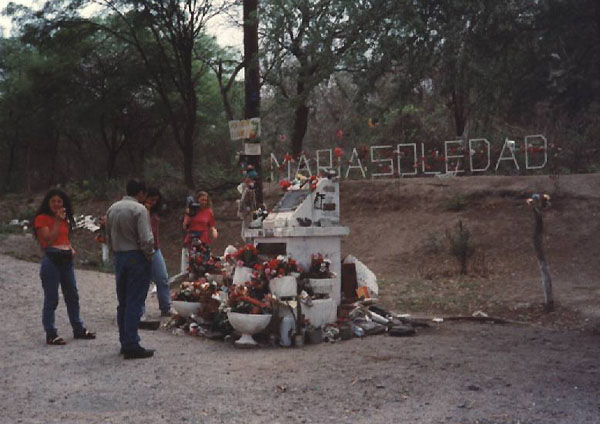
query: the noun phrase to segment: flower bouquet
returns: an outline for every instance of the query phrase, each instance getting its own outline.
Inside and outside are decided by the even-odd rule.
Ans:
[[[295,178],[291,180],[284,179],[279,182],[279,185],[284,192],[294,190],[298,190],[305,189],[307,184],[311,192],[316,190],[320,177],[314,176],[307,177],[301,174],[297,174]]]
[[[312,278],[331,278],[335,275],[330,271],[331,261],[323,256],[320,252],[316,255],[311,255],[311,263],[309,268],[307,277]]]
[[[195,239],[192,243],[188,260],[188,271],[192,274],[193,278],[208,277],[208,274],[219,276],[218,278],[213,278],[213,280],[222,281],[223,265],[220,258],[215,257],[210,254],[210,248],[207,244]]]
[[[206,319],[211,319],[218,309],[220,302],[215,297],[217,290],[217,285],[214,283],[208,283],[203,277],[197,281],[189,282],[188,281],[181,283],[179,290],[175,292],[172,298],[172,304],[174,309],[182,316],[186,318],[193,314],[197,314]]]
[[[301,274],[301,269],[297,262],[289,257],[281,255],[264,263],[262,271],[265,279],[269,284],[269,288],[272,294],[278,298],[287,297],[295,297],[297,294],[297,277]]]
[[[229,323],[241,336],[235,343],[237,345],[252,346],[256,346],[256,342],[252,336],[265,330],[271,321],[272,315],[272,298],[263,292],[258,291],[247,285],[233,286],[229,294],[229,301],[230,309],[227,313],[227,318]]]
[[[253,287],[251,283],[243,285],[232,286],[232,287],[229,293],[228,302],[232,312],[251,314],[272,314],[272,298],[266,291],[264,288],[257,287]]]
[[[226,260],[235,260],[235,268],[233,272],[233,284],[242,284],[251,281],[252,275],[253,277],[254,267],[259,263],[258,252],[257,248],[252,244],[247,244],[233,253],[225,256]]]
[[[301,268],[297,262],[291,258],[282,255],[278,255],[277,257],[263,263],[263,268],[264,274],[267,280],[278,277],[294,275],[296,274],[298,275],[302,272]]]
[[[236,265],[251,268],[260,262],[258,257],[259,253],[257,248],[252,244],[248,244],[237,250],[235,253],[226,255],[226,260],[232,258],[236,260]]]

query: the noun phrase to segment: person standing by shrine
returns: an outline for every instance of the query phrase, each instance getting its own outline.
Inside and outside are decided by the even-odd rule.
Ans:
[[[216,223],[212,207],[212,202],[207,192],[203,191],[198,191],[195,195],[196,204],[187,206],[184,216],[183,223],[183,230],[187,232],[183,243],[188,247],[192,237],[198,238],[207,245],[210,245],[211,241],[218,237],[218,232],[216,228]]]
[[[144,203],[150,214],[150,220],[154,242],[154,253],[152,257],[152,265],[151,278],[156,286],[156,290],[161,316],[166,317],[171,315],[171,303],[168,276],[166,265],[159,246],[159,227],[160,219],[159,214],[162,204],[162,196],[159,189],[154,187],[149,187],[146,198]]]
[[[107,212],[106,229],[108,243],[114,254],[114,262],[116,282],[116,290],[118,303],[117,310],[117,322],[119,329],[119,338],[121,346],[121,351],[125,359],[147,358],[153,356],[155,350],[143,348],[140,344],[140,338],[138,332],[139,323],[144,311],[144,307],[151,279],[152,259],[154,251],[154,242],[150,222],[150,216],[146,208],[142,203],[146,199],[147,191],[145,182],[135,179],[127,181],[126,190],[126,195],[120,200],[111,205]]]
[[[216,228],[216,223],[212,207],[212,202],[207,192],[203,191],[197,191],[194,197],[195,203],[188,205],[185,211],[182,226],[185,233],[184,242],[184,251],[182,255],[182,272],[185,271],[184,266],[187,262],[189,249],[193,238],[197,238],[208,247],[212,243],[210,242],[218,237],[218,232]]]
[[[73,258],[74,250],[70,241],[70,236],[75,224],[71,202],[66,193],[58,189],[51,189],[44,197],[34,219],[35,236],[44,251],[44,256],[41,263],[40,274],[44,296],[42,315],[42,321],[46,336],[46,344],[51,345],[65,345],[66,341],[59,336],[55,324],[55,312],[59,299],[58,287],[61,287],[69,319],[75,339],[96,339],[96,334],[86,329],[80,315],[79,296],[74,273]]]

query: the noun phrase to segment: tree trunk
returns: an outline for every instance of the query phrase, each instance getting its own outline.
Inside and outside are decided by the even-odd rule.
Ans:
[[[194,40],[189,33],[188,47],[182,50],[185,75],[183,79],[184,87],[184,91],[180,94],[184,102],[185,114],[185,121],[183,124],[183,153],[186,158],[184,160],[184,181],[187,187],[191,189],[195,188],[193,176],[194,152],[194,143],[195,139],[197,122],[196,123],[198,107],[193,72],[192,57]]]
[[[294,125],[292,140],[292,148],[293,156],[296,158],[300,157],[303,149],[303,140],[307,130],[309,113],[310,109],[304,104],[298,105],[295,110]]]
[[[194,186],[193,171],[192,173],[193,168],[194,154],[193,137],[191,137],[187,134],[185,134],[184,146],[183,150],[184,162],[184,182],[187,187],[194,190],[195,184]]]
[[[456,135],[460,137],[463,136],[467,120],[467,115],[464,94],[455,90],[453,90],[451,104],[454,119]]]
[[[243,41],[244,45],[245,95],[245,119],[249,118],[260,117],[260,80],[258,54],[258,0],[243,0],[243,7],[244,36]],[[256,199],[259,204],[263,203],[261,155],[248,155],[249,164],[252,164],[258,175],[255,182]]]
[[[185,100],[186,117],[183,130],[183,143],[184,165],[184,181],[187,187],[191,189],[195,188],[193,176],[194,152],[194,142],[196,123],[197,101],[193,83],[190,77],[190,85],[188,88],[188,96]]]
[[[543,247],[543,218],[541,210],[534,207],[533,209],[535,221],[535,226],[533,240],[535,250],[539,265],[541,276],[545,300],[545,311],[550,312],[554,310],[554,303],[552,291],[552,283],[550,274],[548,268]]]

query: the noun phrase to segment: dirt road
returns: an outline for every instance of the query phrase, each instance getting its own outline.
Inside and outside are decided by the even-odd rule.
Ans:
[[[118,351],[113,275],[87,271],[76,271],[85,325],[99,333],[96,341],[72,340],[62,300],[57,311],[58,329],[68,342],[66,346],[46,346],[40,320],[42,297],[37,265],[0,255],[0,300],[3,313],[0,373],[1,389],[0,400],[0,423],[318,423],[502,423],[553,424],[600,423],[600,337],[589,332],[562,332],[527,326],[453,323],[442,323],[411,338],[376,336],[332,344],[320,344],[299,349],[267,348],[239,351],[229,344],[159,331],[142,333],[142,345],[158,349],[154,358],[124,362]],[[150,315],[159,316],[155,298],[147,302]]]

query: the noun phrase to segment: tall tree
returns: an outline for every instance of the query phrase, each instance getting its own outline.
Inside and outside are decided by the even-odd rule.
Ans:
[[[310,96],[318,85],[327,81],[334,72],[345,68],[349,57],[367,52],[379,20],[383,16],[385,0],[359,0],[355,1],[335,0],[266,0],[259,3],[262,33],[262,73],[265,83],[276,90],[293,110],[292,139],[292,153],[297,156],[302,152],[303,141],[308,127],[310,108]]]
[[[456,0],[445,2],[425,0],[420,2],[392,2],[383,26],[384,30],[376,40],[368,68],[371,82],[384,76],[393,75],[396,88],[395,96],[400,102],[409,103],[414,101],[414,94],[429,90],[443,102],[451,115],[457,137],[464,135],[470,121],[505,110],[512,100],[516,99],[516,87],[521,87],[520,80],[529,79],[529,89],[543,90],[536,60],[534,43],[536,35],[534,19],[539,8],[534,2],[479,0]]]
[[[183,175],[185,183],[190,188],[194,187],[193,169],[194,157],[194,144],[197,128],[197,116],[198,108],[196,85],[205,69],[194,65],[194,48],[205,28],[206,21],[216,13],[211,0],[167,0],[159,2],[152,0],[102,0],[103,5],[123,20],[129,31],[117,34],[135,46],[150,74],[153,85],[163,102],[174,138],[183,155]],[[146,37],[146,30],[140,31],[144,27],[148,28],[152,36],[149,41]]]
[[[161,99],[173,137],[183,156],[183,175],[185,183],[191,189],[194,185],[193,171],[194,155],[194,141],[197,134],[197,119],[198,105],[196,87],[197,81],[206,70],[194,62],[194,52],[197,43],[201,41],[207,20],[219,12],[219,7],[215,7],[212,0],[54,0],[46,3],[41,13],[48,18],[48,31],[60,26],[89,25],[102,30],[131,45],[137,52],[149,76],[149,80]],[[103,12],[119,20],[121,24],[117,29],[96,18],[82,18],[78,12],[83,8],[90,5],[100,6]]]

